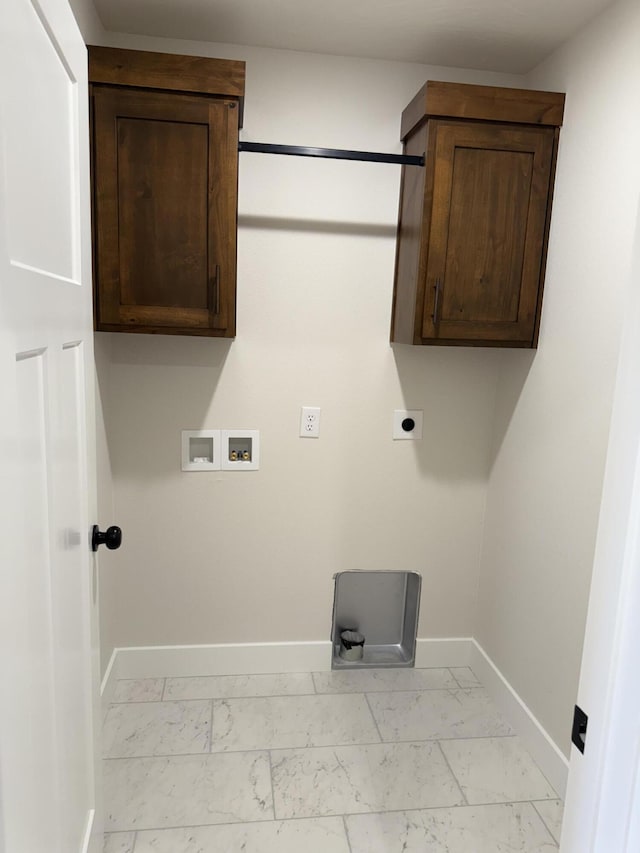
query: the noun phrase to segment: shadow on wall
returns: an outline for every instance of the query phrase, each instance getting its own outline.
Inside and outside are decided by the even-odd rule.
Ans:
[[[175,335],[113,334],[112,363],[117,364],[166,366],[171,367],[194,367],[217,368],[221,372],[233,341],[229,339]]]
[[[440,480],[453,481],[487,480],[535,356],[535,351],[458,347],[427,347],[393,344],[392,348],[406,409],[424,409],[423,441],[411,442],[421,471],[426,476]],[[503,374],[508,366],[509,388],[505,394]]]
[[[537,350],[520,350],[503,350],[500,355],[501,366],[498,376],[498,383],[495,404],[488,469],[488,474],[490,474],[510,425],[534,363]]]
[[[110,399],[113,405],[135,413],[134,421],[113,410],[110,430],[117,453],[112,455],[114,476],[125,480],[132,479],[150,486],[153,480],[163,479],[180,469],[180,435],[182,429],[199,429],[204,425],[232,344],[232,340],[201,337],[120,334],[113,336]],[[136,430],[139,435],[131,436],[130,430]]]

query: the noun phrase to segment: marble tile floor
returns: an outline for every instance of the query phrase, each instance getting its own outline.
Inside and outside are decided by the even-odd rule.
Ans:
[[[558,850],[563,805],[469,668],[441,668],[127,680],[120,680],[104,721],[104,787],[106,830],[104,853],[295,853],[442,853],[550,853]]]

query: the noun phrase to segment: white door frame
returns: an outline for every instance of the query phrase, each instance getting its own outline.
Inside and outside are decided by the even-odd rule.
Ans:
[[[67,0],[1,0],[0,7],[0,352],[1,415],[0,420],[0,505],[4,522],[0,551],[0,850],[12,853],[98,853],[102,848],[102,817],[100,799],[99,701],[96,560],[90,549],[89,526],[96,519],[94,366],[93,347],[87,63],[85,45]]]
[[[589,717],[584,755],[572,747],[561,848],[562,853],[635,853],[640,849],[640,647],[640,214],[637,220],[634,256],[627,289],[628,295],[618,369],[582,663],[577,703]]]

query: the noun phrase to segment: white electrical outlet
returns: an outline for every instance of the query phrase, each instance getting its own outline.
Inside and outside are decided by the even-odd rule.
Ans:
[[[300,432],[300,437],[307,438],[318,438],[320,433],[320,416],[321,410],[317,407],[301,407]]]

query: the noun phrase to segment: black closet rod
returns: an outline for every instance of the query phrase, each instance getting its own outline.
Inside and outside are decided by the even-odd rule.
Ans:
[[[424,156],[399,155],[383,153],[324,148],[257,143],[240,141],[237,149],[241,152],[247,152],[299,156],[387,163],[402,165],[424,166]]]

